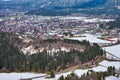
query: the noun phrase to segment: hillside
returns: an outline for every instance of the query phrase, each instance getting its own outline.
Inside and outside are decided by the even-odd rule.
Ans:
[[[60,16],[69,15],[74,13],[78,14],[80,13],[92,15],[103,15],[103,14],[111,16],[117,16],[115,17],[119,16],[120,12],[119,8],[120,4],[120,0],[83,0],[85,1],[81,0],[16,0],[18,1],[14,0],[1,0],[0,3],[1,7],[0,5],[0,10],[5,9],[9,9],[15,11],[13,10],[27,12],[27,14],[33,14],[47,16]]]
[[[17,9],[21,11],[22,10],[27,11],[28,10],[32,10],[42,8],[46,8],[51,9],[57,7],[64,7],[65,8],[70,7],[77,4],[82,4],[82,3],[90,1],[91,0],[83,0],[85,1],[77,0],[0,0],[0,6],[1,4],[0,9],[11,9],[15,10],[13,9],[17,10]]]
[[[61,6],[57,6],[53,7],[49,6],[49,8],[42,7],[42,9],[40,8],[36,10],[30,11],[27,13],[30,14],[45,15],[46,15],[48,14],[44,12],[48,10],[45,9],[48,9],[49,13],[49,14],[47,15],[52,14],[51,16],[55,16],[58,15],[63,16],[61,15],[65,16],[63,15],[69,15],[74,13],[77,14],[81,13],[91,15],[104,15],[118,17],[120,13],[119,7],[120,5],[120,0],[115,0],[117,1],[111,0],[101,0],[97,1],[95,0],[91,0],[93,1],[88,1],[84,3],[80,4],[76,4],[72,6],[68,7]],[[50,10],[52,11],[49,11]],[[63,13],[65,14],[62,14]]]
[[[95,59],[95,58],[103,55],[103,50],[96,44],[90,45],[90,43],[86,41],[80,42],[80,41],[64,39],[65,40],[58,40],[52,39],[42,40],[36,39],[32,39],[28,41],[28,38],[27,40],[28,42],[25,41],[25,38],[23,38],[19,36],[19,38],[15,35],[10,33],[5,33],[1,32],[0,35],[0,61],[1,59],[0,66],[0,71],[1,73],[1,69],[5,68],[7,71],[12,72],[16,71],[23,72],[23,71],[44,72],[53,70],[56,71],[60,71],[65,69],[79,64],[81,65]],[[35,53],[30,53],[29,51],[33,52]],[[20,37],[22,39],[19,39]],[[19,46],[22,45],[22,47]],[[27,51],[28,49],[28,53]],[[28,48],[29,47],[31,48]]]

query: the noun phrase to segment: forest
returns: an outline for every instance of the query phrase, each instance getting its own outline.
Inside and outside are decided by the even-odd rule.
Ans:
[[[9,72],[23,72],[27,71],[38,72],[45,72],[53,70],[54,71],[58,71],[63,70],[69,67],[67,66],[70,65],[75,65],[81,63],[86,63],[90,61],[91,60],[95,59],[95,57],[104,55],[103,54],[103,50],[96,44],[92,44],[92,46],[89,42],[85,41],[81,42],[77,41],[78,42],[74,41],[65,39],[64,42],[69,43],[77,43],[84,45],[85,49],[85,50],[81,52],[77,50],[73,49],[72,49],[68,52],[62,51],[58,51],[60,52],[50,54],[49,52],[48,54],[46,48],[44,51],[29,55],[28,54],[24,54],[21,50],[20,52],[19,48],[16,46],[19,45],[20,40],[17,37],[10,33],[6,33],[2,32],[0,34],[0,69],[4,68]],[[46,40],[46,41],[50,42],[54,41],[55,42],[57,40]]]

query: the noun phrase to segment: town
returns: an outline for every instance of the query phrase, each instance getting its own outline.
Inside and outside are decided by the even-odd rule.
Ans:
[[[105,29],[102,29],[100,25],[110,21],[114,21],[114,19],[106,19],[90,17],[71,16],[65,16],[67,17],[61,16],[52,17],[46,16],[46,17],[31,15],[22,15],[18,16],[14,16],[7,19],[8,18],[2,18],[4,19],[0,21],[0,31],[5,32],[10,32],[15,33],[19,35],[29,36],[33,37],[37,37],[42,39],[59,38],[74,36],[80,36],[86,33],[91,34],[98,36],[104,35],[102,36],[108,36],[114,38],[114,37],[118,37],[120,33],[119,34],[120,29],[117,28],[110,30],[106,28],[110,26],[105,26]],[[69,33],[72,35],[67,35],[67,33]]]

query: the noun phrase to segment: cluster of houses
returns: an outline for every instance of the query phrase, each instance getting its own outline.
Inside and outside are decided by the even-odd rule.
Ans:
[[[73,37],[79,37],[84,34],[86,33],[88,34],[92,34],[98,36],[110,36],[106,38],[108,39],[106,40],[112,41],[109,37],[115,38],[119,36],[118,34],[120,34],[120,29],[115,29],[111,30],[99,28],[101,27],[99,25],[102,23],[112,21],[112,19],[106,19],[92,18],[82,17],[78,17],[72,16],[74,17],[69,16],[63,17],[59,16],[55,17],[47,17],[32,15],[22,15],[20,16],[11,17],[7,19],[5,19],[0,21],[0,31],[6,32],[10,32],[15,33],[19,35],[29,36],[43,39],[47,39],[56,38],[54,39],[68,38],[72,36]]]

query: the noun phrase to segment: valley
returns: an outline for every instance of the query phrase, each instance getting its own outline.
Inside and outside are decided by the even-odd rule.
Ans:
[[[0,0],[0,80],[120,80],[120,14],[120,0]]]

